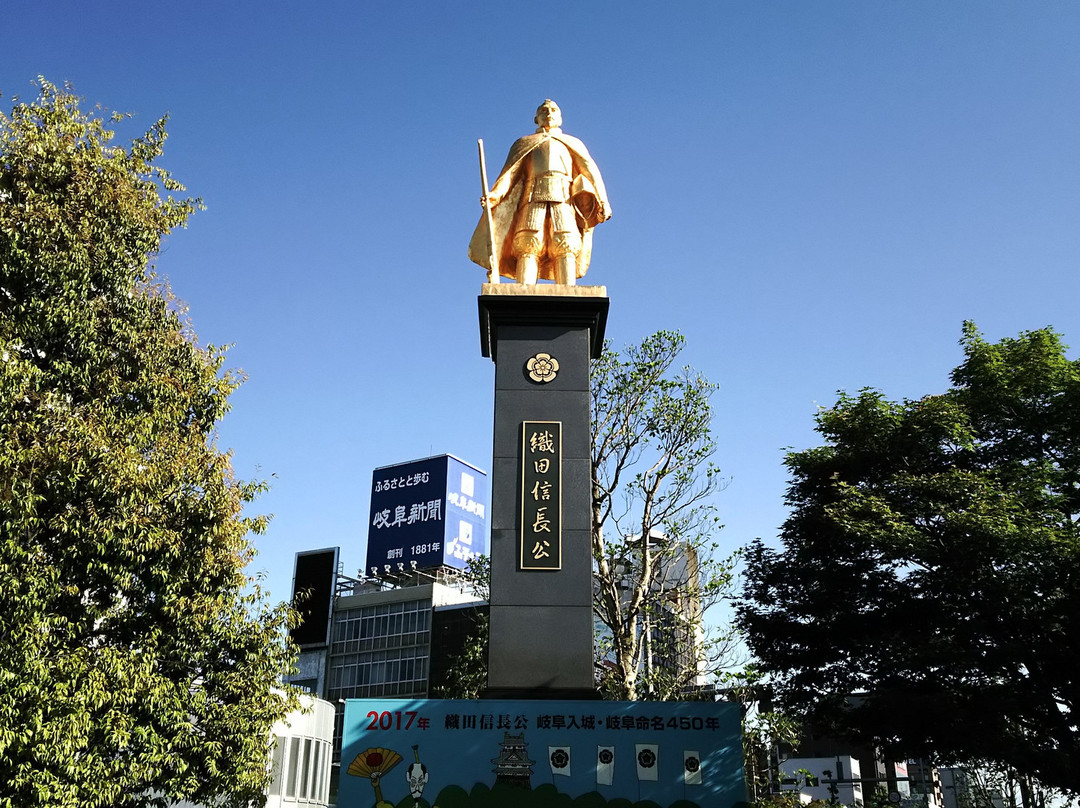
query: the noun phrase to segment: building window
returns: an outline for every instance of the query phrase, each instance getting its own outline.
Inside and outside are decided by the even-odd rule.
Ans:
[[[285,746],[284,739],[279,736],[275,736],[274,741],[274,746],[272,754],[271,784],[268,792],[269,796],[277,796],[281,795],[283,776],[283,768],[282,768]]]
[[[352,698],[391,698],[423,697],[427,695],[430,652],[432,609],[430,599],[376,605],[338,611],[333,616],[332,637],[328,665],[327,697],[331,702]],[[334,748],[338,757],[341,746],[342,711],[339,706],[335,723]]]
[[[331,749],[327,741],[309,737],[294,736],[286,738],[276,737],[273,755],[273,775],[269,796],[281,796],[285,802],[301,805],[308,803],[325,803],[329,797],[329,777]]]

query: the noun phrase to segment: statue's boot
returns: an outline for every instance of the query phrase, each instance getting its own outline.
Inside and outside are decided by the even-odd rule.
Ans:
[[[555,269],[555,281],[560,284],[573,285],[576,283],[576,256],[572,254],[568,254],[557,258]]]
[[[538,259],[536,255],[528,254],[521,254],[517,260],[517,284],[536,285],[538,277]]]

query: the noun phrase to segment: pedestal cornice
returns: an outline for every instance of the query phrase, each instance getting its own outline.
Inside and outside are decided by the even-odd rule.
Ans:
[[[516,284],[484,284],[478,302],[481,348],[483,356],[496,360],[499,328],[504,324],[585,327],[589,329],[591,358],[597,358],[602,354],[609,303],[605,287],[551,284],[535,286]]]

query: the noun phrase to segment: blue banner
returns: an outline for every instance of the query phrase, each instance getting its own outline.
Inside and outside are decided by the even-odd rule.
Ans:
[[[348,700],[345,708],[339,801],[340,808],[493,808],[512,805],[516,808],[567,808],[569,804],[600,808],[612,803],[627,808],[637,805],[665,808],[733,808],[745,803],[739,704],[721,702],[488,701],[424,700]]]

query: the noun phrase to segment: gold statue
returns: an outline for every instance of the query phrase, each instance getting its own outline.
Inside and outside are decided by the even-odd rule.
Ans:
[[[561,132],[562,116],[558,105],[548,98],[536,111],[537,131],[515,141],[503,168],[490,192],[486,192],[486,172],[481,141],[481,169],[486,195],[482,200],[485,211],[469,243],[469,258],[489,270],[489,281],[497,283],[500,275],[515,280],[518,284],[535,285],[539,278],[569,285],[585,275],[591,256],[593,227],[611,217],[611,211],[599,170],[581,140]],[[496,272],[492,266],[493,259],[498,264]]]

